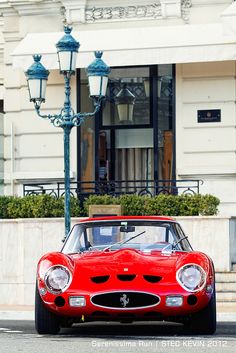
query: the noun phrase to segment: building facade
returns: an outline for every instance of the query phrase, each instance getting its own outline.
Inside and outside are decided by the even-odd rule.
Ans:
[[[92,190],[98,192],[154,194],[161,191],[184,192],[189,189],[218,196],[221,200],[220,211],[221,215],[235,215],[236,203],[236,67],[236,2],[228,0],[149,0],[135,1],[121,0],[118,5],[114,0],[66,0],[62,1],[32,0],[0,0],[2,17],[0,23],[2,34],[0,57],[1,62],[0,79],[4,86],[0,97],[4,102],[4,115],[0,117],[0,176],[2,180],[2,193],[22,195],[24,189],[27,193],[27,185],[34,184],[36,190],[39,184],[63,182],[63,132],[46,121],[37,117],[29,100],[24,72],[32,62],[32,54],[43,54],[42,62],[50,71],[45,102],[41,109],[46,112],[55,113],[62,108],[64,97],[63,80],[58,71],[55,43],[60,39],[65,23],[73,26],[73,35],[81,44],[77,64],[78,70],[72,81],[72,101],[74,109],[80,111],[92,111],[92,103],[88,96],[88,89],[85,69],[92,60],[94,50],[104,50],[104,60],[111,68],[107,97],[100,112],[93,118],[88,118],[81,127],[72,131],[71,142],[71,181],[75,189],[81,188],[84,197]],[[117,108],[117,97],[124,88],[134,96],[133,112],[128,116]]]

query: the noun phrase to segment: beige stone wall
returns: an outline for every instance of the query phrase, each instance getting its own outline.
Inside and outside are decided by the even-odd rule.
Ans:
[[[0,284],[1,304],[25,304],[31,305],[34,301],[34,288],[36,277],[36,270],[38,259],[44,254],[51,251],[59,251],[63,245],[62,240],[64,236],[64,219],[33,220],[28,220],[18,220],[0,221],[1,246],[0,255]]]
[[[221,214],[235,215],[236,197],[235,181],[236,175],[236,128],[236,122],[235,99],[236,95],[235,66],[235,62],[230,61],[228,62],[198,63],[177,65],[176,93],[177,99],[176,112],[177,118],[176,122],[177,146],[177,175],[181,178],[192,178],[201,179],[205,182],[201,188],[201,193],[211,193],[219,197],[222,203],[220,207]],[[215,123],[198,123],[197,118],[197,110],[203,110],[206,109],[221,109],[221,122]]]

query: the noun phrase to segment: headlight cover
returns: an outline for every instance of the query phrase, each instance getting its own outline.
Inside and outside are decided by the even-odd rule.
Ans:
[[[56,265],[49,268],[45,275],[44,281],[49,292],[53,293],[54,294],[58,294],[64,292],[69,286],[71,282],[72,278],[70,271],[64,266],[60,265]]]
[[[196,264],[187,264],[180,268],[177,272],[176,278],[177,278],[178,283],[186,290],[190,292],[196,292],[200,290],[205,286],[206,282],[206,274],[202,267]]]

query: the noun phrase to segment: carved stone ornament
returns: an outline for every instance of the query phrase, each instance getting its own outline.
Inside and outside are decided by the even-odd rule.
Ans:
[[[128,6],[124,7],[120,6],[114,7],[99,7],[101,8],[94,7],[90,8],[86,8],[85,13],[86,22],[95,22],[100,21],[129,19],[146,18],[161,18],[161,4],[158,0],[156,3],[149,5]]]
[[[182,0],[181,3],[181,10],[182,14],[182,18],[187,24],[189,21],[190,9],[192,6],[192,1],[190,0]]]
[[[148,5],[127,6],[105,7],[85,7],[85,22],[89,23],[96,22],[116,21],[123,20],[149,19],[161,19],[166,16],[162,13],[162,1],[160,0],[152,4]],[[184,21],[187,22],[189,21],[189,14],[190,10],[189,10],[192,5],[191,0],[181,0],[181,14]]]

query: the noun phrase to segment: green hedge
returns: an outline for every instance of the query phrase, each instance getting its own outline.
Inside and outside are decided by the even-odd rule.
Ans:
[[[151,198],[146,196],[128,195],[123,195],[119,197],[113,197],[109,195],[99,196],[93,195],[86,199],[84,203],[85,213],[88,214],[89,205],[96,204],[101,204],[105,205],[112,204],[120,204],[124,215],[154,215],[177,216],[181,216],[216,215],[218,212],[218,208],[220,201],[218,198],[212,195],[203,195],[197,194],[191,195],[187,194],[177,195],[166,195],[162,194]]]
[[[64,197],[58,198],[48,195],[29,195],[31,196],[19,197],[14,197],[0,196],[0,218],[6,218],[10,219],[15,218],[35,218],[58,217],[64,217]],[[72,197],[71,200],[71,217],[81,216],[82,212],[81,208],[79,207],[78,200]]]
[[[178,216],[216,215],[218,211],[219,199],[212,195],[202,195],[198,194],[192,195],[181,194],[176,196],[170,195],[159,195],[152,198],[146,196],[128,195],[122,195],[119,197],[115,197],[108,195],[92,195],[85,200],[83,209],[80,207],[77,199],[72,197],[71,200],[71,217],[77,217],[88,215],[89,205],[96,204],[108,205],[111,204],[121,204],[124,215],[155,215]],[[64,217],[64,197],[58,198],[48,195],[32,195],[30,196],[22,197],[0,196],[0,218],[33,218],[56,217]]]

